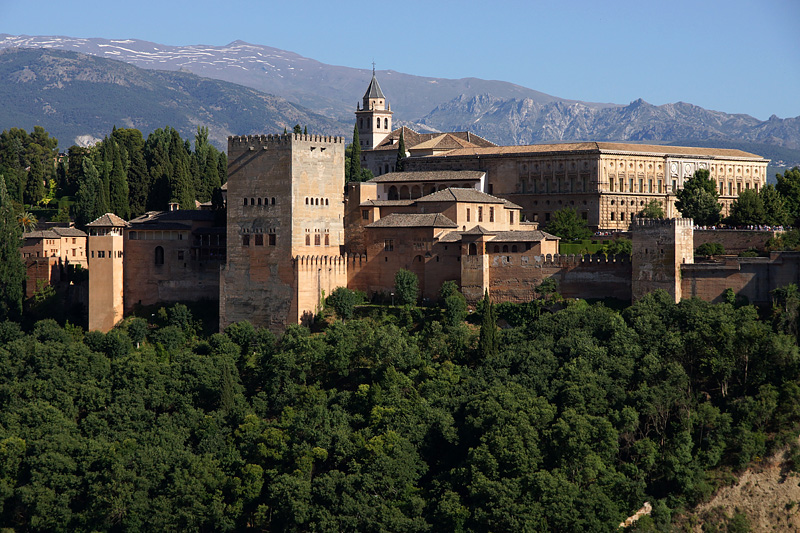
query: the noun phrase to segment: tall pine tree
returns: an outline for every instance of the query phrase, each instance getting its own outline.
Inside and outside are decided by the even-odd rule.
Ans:
[[[118,148],[114,151],[114,156],[109,186],[109,203],[110,211],[124,219],[128,219],[130,215],[129,196],[129,190],[126,173],[122,159],[122,150]],[[114,142],[112,138],[111,142]]]
[[[486,290],[482,304],[482,319],[479,337],[479,355],[484,361],[488,358],[497,356],[498,350],[496,315],[494,307],[488,295],[488,290]]]
[[[347,174],[346,178],[346,182],[353,181],[360,181],[361,169],[361,152],[360,141],[357,124],[354,124],[353,139],[351,146],[350,158],[346,170]]]
[[[9,320],[19,320],[22,312],[23,286],[25,280],[26,272],[20,253],[21,237],[22,233],[15,214],[11,199],[7,192],[4,178],[0,175],[0,321]]]

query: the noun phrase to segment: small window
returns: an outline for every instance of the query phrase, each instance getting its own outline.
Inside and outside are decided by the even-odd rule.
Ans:
[[[158,265],[163,265],[164,263],[164,251],[163,247],[159,246],[155,247],[154,256],[155,264]],[[102,251],[97,253],[102,254]]]
[[[263,246],[263,234],[256,234],[255,237],[255,245],[258,246]]]
[[[469,222],[470,222],[470,218],[471,212],[470,208],[467,208],[466,211],[466,221]]]
[[[306,234],[305,237],[305,244],[306,246],[310,246],[310,234]]]
[[[254,198],[250,198],[250,204],[251,206],[255,205],[255,200]]]
[[[367,210],[362,210],[362,219],[367,220],[369,219],[369,211]]]
[[[509,214],[509,220],[511,225],[515,224],[514,223],[514,213],[512,210]]]
[[[389,252],[393,251],[394,247],[394,243],[393,239],[386,239],[384,242],[384,251],[388,251]]]
[[[388,123],[388,118],[385,118],[384,121],[384,128],[387,129],[389,128]]]
[[[325,205],[328,206],[329,204],[329,199],[326,198],[325,201]]]
[[[494,222],[494,207],[489,207],[489,222]]]
[[[325,234],[324,237],[324,244],[325,246],[329,246],[330,245],[329,234]]]
[[[276,203],[276,199],[277,198],[273,197],[271,199],[271,205],[275,205]]]
[[[257,205],[261,206],[262,204],[262,198],[259,197],[257,200]]]
[[[275,246],[276,244],[276,234],[272,233],[271,232],[268,236],[268,242],[269,246]]]
[[[248,201],[247,198],[244,198],[243,201],[243,205],[246,206],[248,205]]]
[[[482,222],[483,220],[483,210],[482,206],[479,206],[478,209],[478,222]]]
[[[309,200],[306,196],[305,200],[305,204],[307,205],[309,204]]]
[[[177,252],[177,259],[181,261],[184,260],[184,252],[185,251],[181,250]]]
[[[321,242],[320,235],[319,233],[315,233],[314,238],[314,245],[316,246],[320,246]]]
[[[245,246],[249,246],[250,244],[250,236],[248,235],[242,235],[242,245]]]

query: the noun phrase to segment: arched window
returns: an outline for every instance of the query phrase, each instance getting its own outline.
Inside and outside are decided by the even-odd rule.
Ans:
[[[416,199],[420,197],[421,195],[421,189],[418,185],[414,185],[411,189],[411,199]]]
[[[379,129],[380,129],[380,118],[377,118],[376,121],[376,128]]]
[[[415,258],[415,262],[420,262],[420,264],[423,260],[423,257],[421,255],[417,255]]]
[[[387,129],[389,128],[388,123],[388,118],[385,118],[384,121],[384,128]]]
[[[493,249],[494,253],[498,253],[500,252],[500,248],[499,245],[495,245]]]
[[[399,195],[400,199],[410,199],[410,192],[408,186],[404,185],[400,187]]]
[[[503,245],[502,250],[503,253],[507,253],[509,250],[509,249],[508,245]]]
[[[318,198],[316,199],[315,200],[315,205],[319,205],[319,198]]]
[[[468,255],[477,255],[477,247],[476,243],[470,243],[468,246]]]
[[[518,248],[517,245],[512,245],[511,250],[512,253],[516,253],[518,252]]]
[[[274,205],[275,205],[276,201],[276,199],[277,198],[273,197],[271,199],[271,204]]]
[[[164,251],[163,247],[159,246],[158,245],[155,249],[154,257],[155,263],[155,265],[163,265],[164,263]]]
[[[359,119],[359,129],[363,129],[363,119]]]
[[[399,195],[398,190],[396,186],[392,185],[389,189],[388,194],[388,199],[391,200],[395,200],[399,199]]]
[[[387,163],[384,168],[384,173],[389,173],[390,171],[389,164]]]
[[[243,201],[243,205],[246,206],[248,205],[248,201],[247,198],[244,198]]]
[[[259,197],[257,200],[257,205],[261,206],[262,204],[262,199]]]
[[[326,206],[329,205],[329,199],[326,198],[325,200],[325,204]]]
[[[308,205],[309,203],[309,199],[307,198],[305,198],[305,204]]]

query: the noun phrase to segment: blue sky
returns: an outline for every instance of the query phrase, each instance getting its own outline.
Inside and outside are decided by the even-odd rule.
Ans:
[[[729,113],[746,113],[763,120],[774,114],[782,118],[800,116],[800,0],[674,0],[659,2],[645,0],[477,1],[447,1],[365,2],[301,0],[258,1],[142,0],[127,2],[85,0],[81,2],[0,0],[0,33],[82,37],[135,38],[173,45],[199,44],[222,45],[238,39],[288,50],[326,63],[368,69],[374,59],[378,67],[418,75],[453,78],[474,77],[508,81],[563,98],[626,104],[640,97],[655,105],[682,101]]]

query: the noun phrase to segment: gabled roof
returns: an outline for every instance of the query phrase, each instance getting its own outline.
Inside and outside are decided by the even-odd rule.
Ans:
[[[372,150],[397,150],[397,144],[402,133],[405,146],[408,151],[422,143],[443,135],[443,132],[427,133],[419,133],[407,127],[404,126],[389,133],[379,145]],[[478,147],[496,147],[497,145],[479,136],[467,131],[461,132],[447,132],[447,135],[460,139]],[[363,150],[364,153],[369,150]]]
[[[561,238],[540,230],[523,230],[521,231],[499,231],[491,241],[492,242],[537,242],[547,240],[559,240]]]
[[[476,148],[480,146],[450,133],[444,133],[413,146],[406,148],[410,151],[420,151],[424,150],[441,151],[451,150],[465,148]]]
[[[457,224],[444,215],[438,213],[424,214],[401,214],[393,213],[374,222],[365,227],[370,228],[390,227],[401,228],[424,227],[441,228],[458,228]]]
[[[25,239],[57,239],[61,237],[52,230],[34,230],[36,231],[24,232],[22,236]]]
[[[367,200],[361,203],[360,206],[367,207],[371,206],[380,207],[399,207],[410,206],[414,204],[414,200],[405,199],[403,200]]]
[[[380,98],[385,99],[376,77],[374,73],[363,99],[367,99]]]
[[[72,227],[54,227],[50,229],[52,231],[60,236],[65,237],[86,237],[87,235],[86,233],[76,228]]]
[[[461,232],[462,235],[495,235],[496,232],[491,231],[480,225],[476,225],[476,226],[466,231]]]
[[[113,213],[107,213],[86,225],[88,227],[126,227],[129,225],[125,220]]]
[[[484,203],[490,203],[503,204],[507,201],[471,188],[448,188],[443,190],[435,192],[417,199],[416,202],[461,202]]]
[[[373,178],[367,181],[377,183],[396,182],[455,181],[463,182],[466,181],[479,181],[486,173],[482,171],[462,170],[444,170],[440,171],[420,171],[390,172]]]

